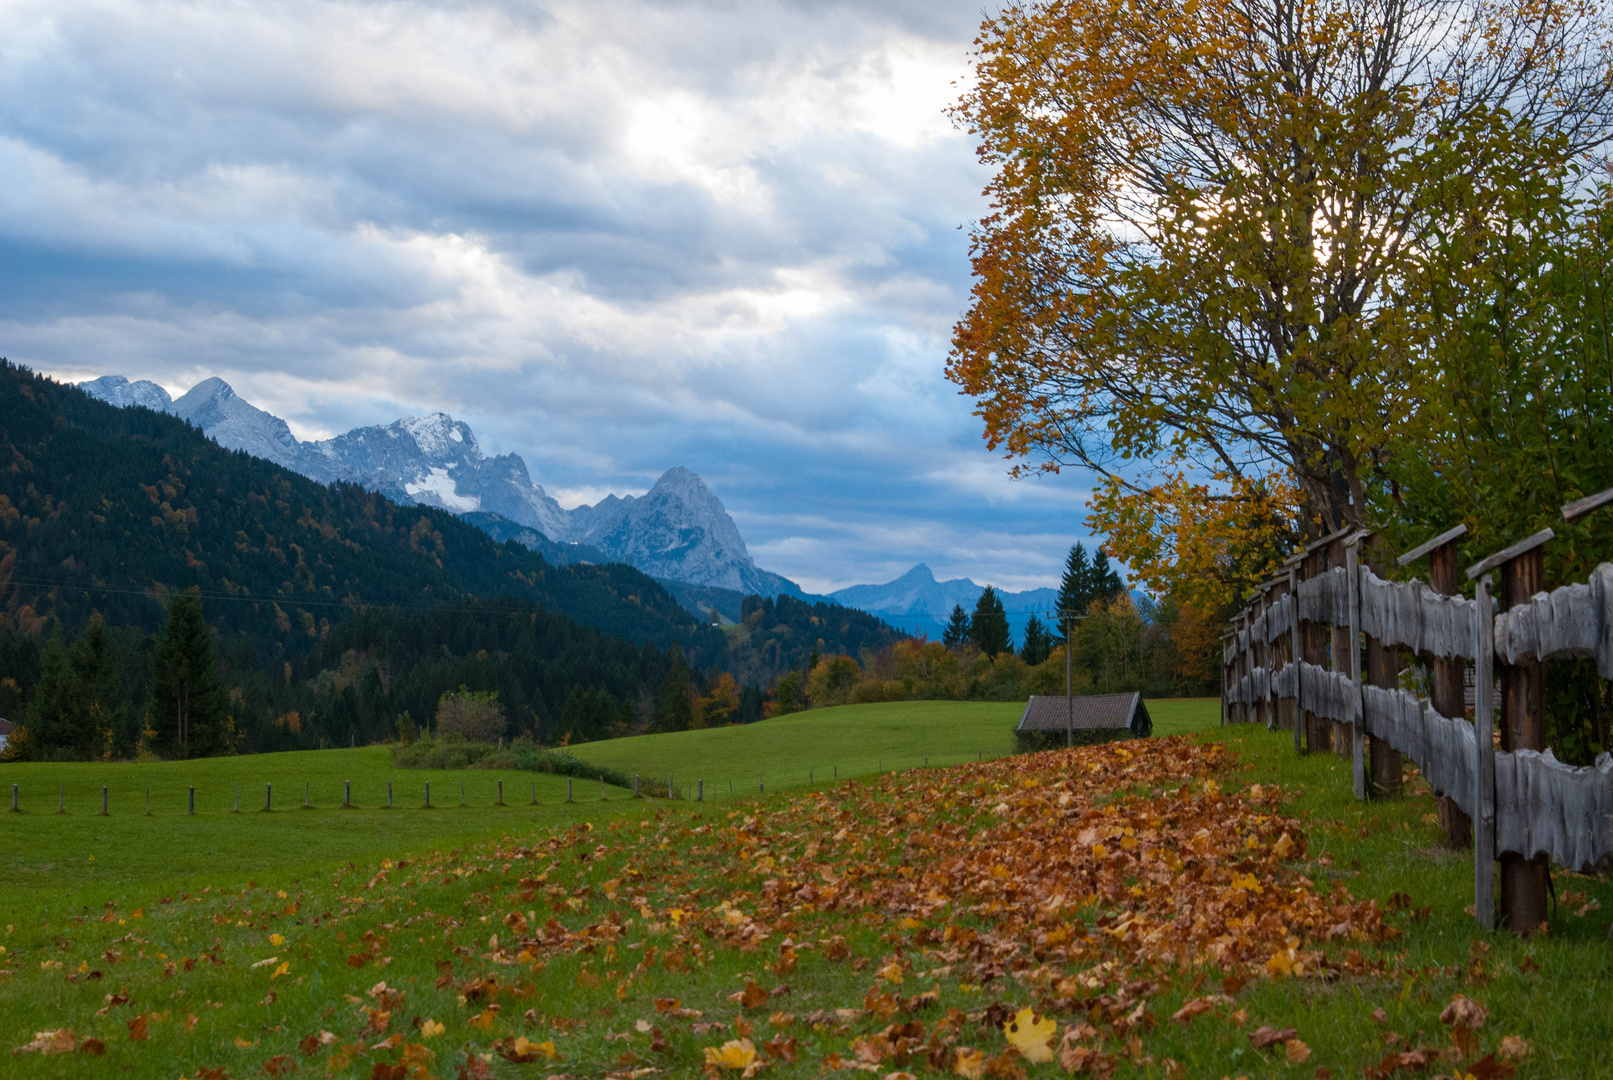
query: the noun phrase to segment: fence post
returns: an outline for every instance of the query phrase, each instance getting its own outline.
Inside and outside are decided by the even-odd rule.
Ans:
[[[503,789],[503,781],[501,779],[497,781],[497,801],[496,805],[504,806]]]
[[[13,783],[13,794],[11,810],[14,813],[20,813],[19,802],[19,784]]]
[[[1469,531],[1463,523],[1440,534],[1397,559],[1397,565],[1405,567],[1425,555],[1429,557],[1428,584],[1433,594],[1456,597],[1461,591],[1457,541]],[[1436,713],[1451,720],[1465,717],[1464,662],[1457,658],[1434,657],[1430,669],[1430,703]],[[1472,845],[1472,821],[1447,791],[1438,794],[1438,819],[1445,834],[1444,845],[1454,849],[1464,849]],[[1394,751],[1394,779],[1398,786],[1400,755]],[[1374,782],[1378,783],[1379,763],[1374,754]]]
[[[466,803],[465,786],[463,780],[461,783],[461,805],[463,806],[467,805]]]
[[[351,780],[344,781],[344,808],[351,808]]]
[[[189,787],[188,798],[188,806],[187,815],[192,817],[195,813],[195,797],[194,795],[195,789],[193,785]]]
[[[703,779],[699,779],[697,782],[697,796],[696,801],[699,802],[703,801]]]
[[[59,814],[65,815],[65,786],[63,782],[59,786]]]
[[[150,788],[148,784],[146,795],[146,816],[151,816],[150,799]]]
[[[430,782],[426,781],[424,785],[425,795],[425,799],[424,808],[428,809],[431,807],[430,796]]]
[[[1494,868],[1494,826],[1495,822],[1493,736],[1493,617],[1490,600],[1490,577],[1486,573],[1479,577],[1476,590],[1475,625],[1475,685],[1476,693],[1475,726],[1476,757],[1474,804],[1478,814],[1474,826],[1475,891],[1475,918],[1486,931],[1495,929]]]
[[[389,809],[393,808],[393,783],[389,780],[387,783],[387,808]]]
[[[1520,664],[1498,665],[1501,685],[1502,749],[1515,752],[1524,749],[1539,751],[1546,749],[1544,726],[1544,664],[1539,659]],[[1506,927],[1518,933],[1530,933],[1546,920],[1549,886],[1549,858],[1543,855],[1530,859],[1520,854],[1502,853],[1500,858],[1501,914]],[[1548,528],[1516,546],[1525,548],[1515,552],[1500,566],[1501,610],[1510,610],[1544,589],[1543,544],[1554,535]]]
[[[634,798],[637,799],[641,797],[641,778],[639,774],[635,774],[634,781]]]
[[[570,804],[573,800],[573,792],[572,787],[574,779],[568,776],[567,781],[567,795],[566,802]]]
[[[108,787],[103,784],[102,795],[102,805],[101,816],[109,816],[108,797]]]
[[[266,782],[266,795],[265,812],[272,810],[272,784]]]
[[[305,794],[304,809],[311,809],[310,798],[310,783],[305,780]]]
[[[600,787],[600,800],[605,802],[606,796],[606,789],[605,782],[602,775],[599,777]]]
[[[234,786],[234,802],[232,812],[239,813],[239,782],[237,781]]]
[[[1368,797],[1365,736],[1365,711],[1362,693],[1360,585],[1359,576],[1359,541],[1369,533],[1359,532],[1350,538],[1346,545],[1346,557],[1349,671],[1356,698],[1361,707],[1356,721],[1350,725],[1350,746],[1354,796],[1364,802]]]

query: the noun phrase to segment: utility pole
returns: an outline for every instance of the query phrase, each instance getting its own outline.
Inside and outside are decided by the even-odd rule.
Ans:
[[[1073,701],[1072,678],[1072,645],[1070,637],[1071,623],[1086,616],[1062,609],[1059,613],[1062,619],[1064,630],[1064,648],[1066,660],[1067,748],[1073,748]]]

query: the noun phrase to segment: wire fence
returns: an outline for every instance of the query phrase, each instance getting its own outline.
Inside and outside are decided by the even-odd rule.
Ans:
[[[274,781],[176,785],[73,784],[11,783],[9,812],[20,815],[183,817],[226,814],[375,810],[387,811],[521,808],[595,802],[735,801],[762,798],[775,793],[825,788],[881,775],[982,763],[1005,755],[981,750],[973,754],[903,755],[853,763],[830,762],[768,771],[741,778],[726,771],[716,776],[667,774],[635,776],[631,791],[587,778],[566,777],[564,794],[551,790],[546,776],[541,799],[538,781],[475,777],[422,779],[403,776],[387,780],[287,783]]]

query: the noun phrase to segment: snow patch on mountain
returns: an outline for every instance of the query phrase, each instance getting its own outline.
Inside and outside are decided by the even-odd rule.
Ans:
[[[91,396],[119,407],[142,406],[157,411],[166,411],[171,403],[171,397],[165,389],[154,382],[143,380],[132,382],[121,375],[109,375],[80,384],[80,388]]]
[[[480,500],[476,495],[465,496],[458,493],[455,483],[448,475],[447,470],[441,467],[432,467],[424,478],[405,484],[404,489],[415,501],[439,506],[457,513],[463,513],[481,510]]]

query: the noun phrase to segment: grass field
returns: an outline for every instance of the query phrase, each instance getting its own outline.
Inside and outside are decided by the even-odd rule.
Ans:
[[[1348,764],[1330,756],[1294,757],[1287,734],[1216,726],[1216,702],[1150,702],[1157,740],[993,761],[1018,706],[912,703],[816,711],[752,726],[581,746],[582,755],[633,773],[707,778],[708,803],[631,800],[615,789],[564,805],[564,779],[537,777],[540,806],[458,807],[461,779],[470,802],[491,803],[494,773],[394,773],[381,749],[144,766],[7,766],[0,783],[19,782],[28,813],[0,819],[0,1047],[38,1046],[5,1058],[7,1075],[424,1077],[557,1076],[834,1075],[1065,1076],[1065,1068],[1010,1051],[998,1019],[1027,1006],[1050,1016],[1049,1047],[1080,1074],[1148,1077],[1557,1076],[1613,1076],[1613,974],[1606,947],[1613,891],[1603,880],[1559,873],[1551,933],[1524,941],[1473,929],[1470,855],[1441,850],[1427,790],[1382,804],[1350,799]],[[1488,1010],[1481,1028],[1452,1027],[1439,1018],[1457,993]],[[506,777],[506,800],[526,802],[532,777]],[[189,778],[199,776],[197,818],[181,814]],[[362,810],[337,809],[349,773]],[[101,783],[111,785],[113,816],[96,818]],[[259,814],[266,777],[282,810]],[[1261,1049],[1249,1037],[1263,1026],[1284,1037]],[[69,814],[55,815],[55,784],[66,784]],[[426,778],[443,809],[419,809]],[[825,783],[817,763],[841,767],[842,784]],[[399,808],[378,810],[391,775]],[[299,810],[306,781],[320,808]],[[238,777],[243,813],[228,812]],[[142,816],[147,782],[157,815]]]
[[[687,796],[696,780],[705,780],[708,797],[726,796],[731,783],[736,792],[787,788],[839,779],[872,776],[881,772],[989,760],[1014,752],[1013,729],[1024,709],[1024,703],[916,701],[828,708],[787,715],[753,725],[611,740],[572,748],[578,757],[630,773],[663,778],[671,774]],[[1218,721],[1218,703],[1214,698],[1148,702],[1156,734],[1167,735],[1207,729]]]
[[[575,804],[566,805],[566,780],[556,776],[486,770],[436,771],[395,769],[384,746],[145,764],[9,764],[0,769],[0,795],[7,810],[16,784],[22,814],[0,813],[0,921],[16,923],[29,917],[102,906],[108,900],[135,905],[156,890],[188,889],[240,879],[286,880],[325,871],[349,860],[366,863],[430,847],[455,846],[509,830],[622,810],[631,803],[627,793],[611,787],[601,805],[599,785],[579,780],[574,785]],[[196,815],[186,815],[190,786],[196,787]],[[495,807],[498,781],[504,781],[506,806]],[[355,809],[341,809],[348,780]],[[425,784],[430,782],[434,809],[424,810]],[[273,811],[265,814],[266,785],[272,785]],[[107,787],[108,816],[100,816],[103,785]],[[393,810],[385,809],[388,781],[393,784]],[[238,784],[241,813],[233,813]],[[314,809],[302,810],[305,792]]]

